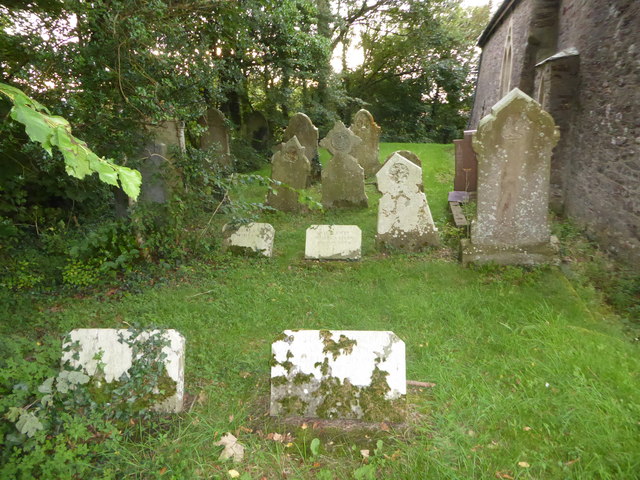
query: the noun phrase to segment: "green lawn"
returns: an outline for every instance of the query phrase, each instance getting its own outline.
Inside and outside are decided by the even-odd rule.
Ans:
[[[463,269],[455,260],[452,249],[436,249],[412,255],[376,252],[374,242],[377,194],[373,185],[367,185],[370,209],[295,215],[280,213],[262,215],[277,228],[274,259],[241,258],[218,254],[205,263],[184,266],[168,284],[151,286],[136,294],[76,298],[16,296],[5,304],[0,329],[5,338],[22,339],[19,354],[28,360],[43,351],[56,351],[59,334],[77,327],[126,327],[130,322],[179,329],[187,339],[186,389],[195,401],[187,411],[169,420],[155,420],[128,440],[118,441],[96,470],[96,478],[230,478],[229,470],[236,470],[245,479],[315,478],[444,479],[516,478],[521,479],[634,479],[640,471],[640,352],[591,289],[570,282],[558,268],[493,268]],[[283,423],[267,417],[270,343],[284,328],[393,330],[407,345],[407,378],[436,383],[432,388],[409,388],[412,413],[406,425],[381,425],[373,430],[322,428],[309,421],[306,425]],[[363,230],[363,261],[350,263],[304,262],[304,230],[313,223],[358,224]],[[411,149],[421,157],[425,172],[425,188],[437,225],[444,231],[447,220],[446,194],[451,188],[453,162],[451,146],[382,144],[381,159],[397,149]],[[246,448],[243,463],[218,462],[221,447],[213,445],[224,432],[233,432]],[[257,188],[235,193],[253,201],[263,198],[264,192]],[[21,380],[36,386],[43,380],[34,374]],[[313,438],[321,439],[319,450],[310,447]],[[371,451],[367,464],[360,449]],[[283,441],[274,440],[273,433],[284,435]]]

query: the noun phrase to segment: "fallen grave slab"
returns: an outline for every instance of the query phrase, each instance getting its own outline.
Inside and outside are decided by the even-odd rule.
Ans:
[[[306,231],[305,254],[305,258],[309,259],[324,260],[360,260],[361,256],[362,233],[359,227],[354,225],[312,225]]]

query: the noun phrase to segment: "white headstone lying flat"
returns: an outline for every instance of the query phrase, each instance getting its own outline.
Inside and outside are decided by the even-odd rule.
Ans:
[[[67,343],[63,344],[63,350],[62,363],[66,363],[73,368],[81,367],[84,373],[92,377],[99,375],[100,379],[108,383],[120,380],[123,374],[127,374],[133,363],[133,352],[127,341],[132,338],[132,331],[124,329],[97,329],[76,329],[70,332]],[[163,360],[167,376],[175,382],[175,393],[154,406],[156,410],[175,413],[182,411],[184,392],[184,363],[185,339],[178,331],[171,329],[166,330],[151,330],[142,332],[134,339],[135,343],[147,341],[158,335],[166,342],[161,352],[167,357]]]
[[[362,233],[359,227],[354,225],[313,225],[306,230],[305,258],[309,259],[332,260],[359,260],[361,256]]]
[[[398,422],[403,420],[406,412],[406,378],[405,345],[392,331],[286,330],[272,346],[271,391],[270,414],[274,416],[296,416],[335,419],[359,419],[376,422],[381,421]]]
[[[223,241],[225,248],[237,253],[249,253],[261,255],[268,257],[272,256],[275,233],[275,229],[271,224],[265,223],[251,223],[237,227],[226,224],[223,228],[223,233],[225,237]]]

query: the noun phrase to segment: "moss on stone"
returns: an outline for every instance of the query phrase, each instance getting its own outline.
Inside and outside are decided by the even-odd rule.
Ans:
[[[343,354],[351,354],[355,345],[357,345],[357,341],[350,339],[344,335],[340,335],[338,342],[333,341],[331,332],[328,330],[321,330],[319,333],[321,339],[324,345],[323,352],[325,354],[332,354],[334,361],[339,356]]]

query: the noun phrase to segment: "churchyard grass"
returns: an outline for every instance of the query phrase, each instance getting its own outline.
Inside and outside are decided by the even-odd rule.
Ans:
[[[232,257],[218,252],[205,263],[182,266],[167,284],[146,288],[136,295],[115,291],[111,295],[70,298],[20,295],[4,303],[0,333],[7,338],[25,338],[21,355],[34,356],[59,349],[59,335],[78,327],[123,327],[134,324],[178,329],[186,338],[186,387],[189,397],[185,413],[136,425],[134,434],[120,440],[95,471],[111,472],[112,478],[231,478],[234,469],[244,479],[374,479],[588,479],[633,479],[640,470],[640,353],[637,345],[586,282],[573,283],[557,268],[488,267],[464,269],[456,261],[451,240],[450,247],[417,254],[379,253],[374,248],[377,194],[373,185],[367,185],[371,208],[301,215],[270,213],[259,216],[277,229],[274,259]],[[285,423],[268,417],[270,344],[281,331],[290,328],[392,330],[407,343],[407,379],[435,383],[433,387],[408,387],[411,414],[405,425],[376,425],[371,429],[353,429],[342,423],[326,428],[309,420],[304,424]],[[313,223],[358,224],[363,230],[363,261],[324,263],[303,261],[304,230]],[[426,168],[425,189],[439,229],[447,219],[446,194],[451,187],[453,161],[450,146],[382,144],[381,158],[403,147],[417,152]],[[222,448],[214,445],[224,432],[232,432],[245,447],[244,459],[238,463],[217,461]],[[236,193],[253,202],[264,199],[264,189],[252,187]],[[360,450],[369,450],[366,461]],[[319,198],[317,187],[310,193]]]

